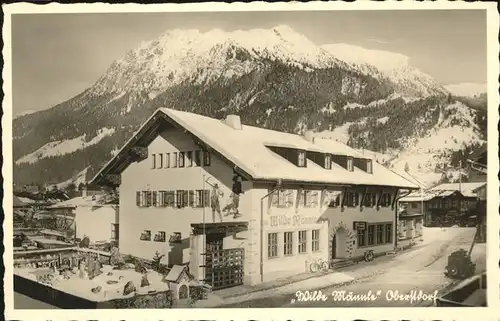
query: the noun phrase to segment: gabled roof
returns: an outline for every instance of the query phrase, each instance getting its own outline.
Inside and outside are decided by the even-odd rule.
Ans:
[[[83,196],[73,198],[62,202],[57,203],[47,208],[50,209],[73,208],[82,207],[94,207],[108,205],[111,200],[110,195],[104,194],[99,195],[89,196],[81,197]]]
[[[350,172],[340,166],[332,166],[332,169],[326,169],[312,162],[308,162],[306,167],[298,167],[270,150],[267,146],[279,146],[317,152],[346,155],[355,157],[366,158],[360,153],[342,143],[320,139],[310,142],[299,135],[287,133],[251,126],[243,125],[241,130],[234,129],[220,120],[196,114],[164,108],[160,108],[150,117],[124,146],[99,172],[90,183],[98,183],[102,178],[104,174],[120,174],[132,161],[128,151],[137,144],[145,147],[164,129],[172,126],[182,129],[196,141],[210,150],[215,152],[243,174],[254,180],[261,181],[284,181],[317,184],[368,185],[391,186],[408,189],[416,189],[418,186],[397,174],[373,161],[373,175],[356,168],[354,172]]]

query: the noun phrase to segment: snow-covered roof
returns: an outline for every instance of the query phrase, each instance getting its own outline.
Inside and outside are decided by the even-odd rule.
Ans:
[[[417,189],[417,185],[377,163],[372,161],[373,173],[371,174],[357,168],[352,172],[334,164],[331,169],[326,169],[311,161],[307,162],[307,167],[299,167],[270,150],[267,146],[284,146],[301,150],[365,158],[365,156],[344,144],[332,140],[322,139],[316,139],[312,142],[299,135],[276,131],[252,126],[242,125],[242,129],[235,129],[220,120],[192,113],[163,108],[159,108],[143,125],[108,164],[106,164],[94,178],[92,182],[98,181],[103,174],[120,172],[112,169],[118,162],[123,162],[125,150],[133,146],[139,138],[140,133],[144,133],[146,125],[152,126],[155,119],[164,118],[168,121],[181,127],[224,157],[231,163],[255,180],[300,182],[322,184],[344,184],[390,186],[408,189]]]
[[[476,197],[476,193],[474,191],[475,189],[480,187],[485,184],[487,183],[485,182],[474,182],[472,183],[449,183],[441,184],[430,189],[435,191],[439,190],[444,191],[459,191],[466,197]]]
[[[35,204],[36,202],[35,200],[25,197],[17,197],[17,199],[21,202],[25,204]]]
[[[105,206],[110,200],[110,195],[105,194],[101,195],[88,196],[82,197],[82,196],[71,199],[57,203],[49,207],[49,209],[67,208],[86,207]]]
[[[460,188],[460,183],[451,183],[441,184],[430,189],[424,190],[422,194],[420,191],[415,191],[400,200],[400,202],[414,202],[427,201],[432,199],[436,197],[446,197],[451,195],[455,193],[459,193],[465,197],[476,197],[476,190],[487,184],[484,182],[480,182],[478,183],[462,183]]]

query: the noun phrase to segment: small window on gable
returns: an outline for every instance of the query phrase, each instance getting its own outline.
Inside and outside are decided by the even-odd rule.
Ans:
[[[325,154],[324,161],[324,168],[327,169],[331,169],[331,155],[329,154]]]
[[[353,158],[352,157],[348,157],[350,158],[347,158],[347,170],[351,172],[355,171],[354,170]]]
[[[366,169],[367,173],[372,174],[373,172],[373,164],[371,159],[368,159],[366,162]]]
[[[158,166],[155,167],[159,169],[163,168],[163,155],[164,154],[160,153],[158,155]]]
[[[172,166],[173,168],[177,168],[178,162],[178,153],[176,152],[173,153]]]
[[[306,167],[306,156],[305,151],[298,151],[298,161],[297,165],[300,167]]]

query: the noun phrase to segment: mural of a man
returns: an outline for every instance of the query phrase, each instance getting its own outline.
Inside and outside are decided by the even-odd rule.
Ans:
[[[221,224],[222,222],[222,218],[220,206],[220,197],[224,196],[223,195],[223,193],[219,188],[219,187],[217,183],[216,183],[212,186],[211,197],[211,204],[213,221],[215,224],[216,220],[215,215],[217,212],[219,217]]]

